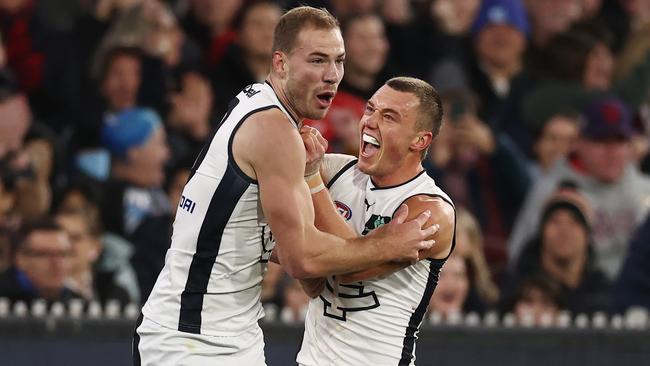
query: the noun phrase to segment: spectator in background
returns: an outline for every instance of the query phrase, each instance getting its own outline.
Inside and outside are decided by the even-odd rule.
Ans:
[[[164,181],[164,165],[170,155],[165,139],[165,131],[158,116],[150,109],[129,109],[110,117],[106,121],[102,130],[102,139],[105,147],[110,151],[112,159],[111,178],[106,185],[102,216],[107,230],[123,237],[133,244],[134,252],[131,262],[136,272],[141,292],[141,299],[146,299],[164,263],[165,252],[169,246],[171,234],[171,210],[169,200],[162,188]]]
[[[632,233],[645,216],[649,207],[646,203],[650,194],[650,178],[639,172],[638,167],[631,163],[629,140],[633,133],[631,113],[625,105],[613,96],[595,99],[583,112],[583,126],[574,152],[554,166],[542,179],[538,180],[528,195],[513,229],[508,246],[511,264],[516,263],[525,244],[534,234],[538,227],[545,202],[557,188],[559,183],[568,180],[576,183],[580,192],[592,203],[594,211],[593,233],[594,247],[597,256],[597,267],[606,273],[609,279],[613,279],[618,273],[627,251],[627,244]]]
[[[467,66],[467,71],[469,86],[479,97],[478,117],[490,124],[494,125],[509,95],[513,81],[522,71],[524,67],[523,56],[526,48],[529,26],[524,7],[519,0],[484,0],[481,4],[477,17],[472,27],[475,57],[471,57]]]
[[[483,236],[479,225],[475,218],[464,207],[457,207],[456,212],[457,217],[456,228],[456,240],[455,255],[464,259],[467,269],[470,286],[464,305],[464,311],[474,311],[482,313],[496,305],[499,299],[499,289],[493,280],[491,270],[486,260],[484,252]]]
[[[464,310],[464,305],[467,298],[470,287],[470,282],[467,269],[467,265],[464,259],[456,254],[449,257],[440,272],[437,286],[431,297],[427,310],[431,313],[437,313],[441,315],[443,319],[449,319],[454,316],[462,314]]]
[[[541,70],[542,68],[539,62],[543,62],[542,49],[548,45],[550,39],[555,35],[567,31],[571,25],[581,17],[581,6],[582,0],[525,0],[526,9],[527,9],[531,24],[531,31],[530,42],[526,54],[527,65],[534,70]]]
[[[384,23],[377,13],[361,13],[351,15],[341,20],[341,29],[345,43],[346,57],[346,69],[338,92],[344,92],[352,94],[366,100],[391,76],[391,72],[385,68],[389,50],[389,44],[385,34]]]
[[[110,300],[116,300],[125,305],[130,302],[129,293],[114,282],[114,272],[99,272],[95,266],[102,252],[101,233],[99,227],[93,227],[92,218],[78,211],[58,212],[55,218],[57,222],[67,233],[71,243],[70,270],[66,285],[75,291],[88,301],[98,301],[103,304]]]
[[[269,60],[272,54],[273,38],[273,31],[282,14],[281,8],[275,3],[271,1],[255,1],[243,6],[235,24],[237,35],[234,42],[230,44],[219,62],[211,71],[212,88],[216,91],[215,104],[217,115],[221,116],[226,112],[228,104],[233,97],[247,85],[263,81],[269,72],[270,65]]]
[[[612,76],[614,65],[614,60],[610,45],[611,35],[603,28],[596,25],[591,25],[585,24],[575,26],[566,32],[560,33],[552,37],[543,51],[543,57],[547,72],[551,78],[566,82],[574,82],[582,85],[585,89],[606,91],[610,89],[612,84]]]
[[[544,326],[553,325],[558,313],[563,307],[561,285],[547,276],[538,274],[526,278],[522,280],[516,293],[508,310],[514,313],[517,322],[521,325]]]
[[[94,270],[102,274],[110,273],[116,285],[126,290],[131,301],[136,303],[140,301],[140,292],[136,273],[131,265],[130,260],[134,251],[133,245],[118,235],[102,231],[96,239],[101,241],[102,252],[94,265]],[[57,205],[57,212],[63,212],[67,214],[82,216],[89,226],[98,229],[103,229],[100,214],[100,207],[103,201],[102,188],[101,184],[91,179],[78,177],[66,186]]]
[[[4,272],[11,264],[11,238],[13,234],[18,227],[19,223],[19,219],[14,211],[14,207],[16,196],[12,177],[8,169],[4,165],[0,164],[0,272]]]
[[[642,225],[641,224],[629,243],[629,250],[626,258],[623,264],[620,275],[617,278],[612,291],[612,311],[616,313],[624,313],[629,307],[639,306],[643,307],[650,311],[650,215],[648,215]]]
[[[69,274],[71,252],[72,248],[69,236],[61,227],[50,219],[44,220],[23,226],[18,236],[15,249],[15,258],[12,268],[0,275],[0,297],[7,297],[11,302],[20,301],[30,302],[41,297],[49,302],[66,301],[81,296],[66,286],[65,281]]]
[[[530,165],[531,173],[531,180],[535,181],[548,173],[558,161],[567,157],[572,150],[580,131],[579,118],[579,114],[567,113],[560,112],[548,118],[536,132],[533,146],[534,158]]]
[[[485,239],[485,255],[494,275],[498,277],[505,269],[507,260],[506,242],[512,224],[524,199],[530,183],[527,167],[524,160],[507,136],[492,131],[489,126],[476,115],[476,100],[469,90],[453,90],[442,93],[443,108],[446,112],[442,119],[444,125],[438,138],[433,142],[430,156],[425,162],[426,170],[450,196],[457,205],[467,208],[478,220]]]
[[[504,292],[506,300],[523,279],[538,274],[544,274],[561,285],[562,295],[568,309],[574,313],[586,312],[605,311],[609,308],[609,298],[610,282],[605,275],[598,267],[596,260],[598,254],[594,251],[591,234],[595,228],[592,223],[594,213],[589,201],[569,185],[562,186],[546,202],[542,211],[538,232],[525,246],[514,271],[513,276],[505,285]]]
[[[12,178],[15,195],[14,209],[19,221],[37,219],[50,209],[51,193],[49,180],[52,167],[52,147],[49,142],[35,136],[27,144],[25,140],[32,123],[32,112],[26,97],[22,94],[17,92],[10,86],[6,86],[5,95],[0,97],[0,165]]]
[[[182,22],[183,27],[185,31],[200,47],[204,53],[202,58],[205,68],[209,69],[215,66],[220,61],[229,45],[235,41],[237,34],[233,26],[234,19],[244,2],[243,0],[222,0],[218,1],[210,0],[189,0],[189,10]]]

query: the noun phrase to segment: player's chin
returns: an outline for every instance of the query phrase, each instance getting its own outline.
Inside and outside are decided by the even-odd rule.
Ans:
[[[315,108],[309,111],[308,115],[306,116],[308,119],[315,120],[319,120],[325,117],[326,114],[329,109],[329,107],[325,108]]]

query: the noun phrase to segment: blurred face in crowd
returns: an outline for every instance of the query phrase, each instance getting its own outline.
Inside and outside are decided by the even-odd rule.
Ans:
[[[183,34],[177,23],[175,16],[167,6],[160,2],[155,1],[153,2],[145,2],[144,16],[148,25],[148,29],[145,35],[143,48],[150,54],[161,59],[169,66],[175,66],[179,64],[181,59],[181,50],[183,42]]]
[[[508,25],[502,24],[489,24],[479,31],[476,41],[476,47],[478,55],[481,61],[495,66],[500,68],[509,66],[520,61],[526,46],[526,40],[524,35],[518,30]]]
[[[164,166],[169,158],[170,154],[166,140],[166,136],[164,128],[158,127],[144,144],[138,147],[131,148],[128,152],[128,162],[130,167],[139,174],[141,178],[151,186],[161,186],[164,181]]]
[[[308,26],[301,30],[296,38],[294,48],[287,54],[281,51],[276,51],[273,58],[273,66],[275,71],[279,76],[283,85],[282,88],[293,110],[298,114],[300,118],[317,119],[323,118],[331,104],[344,73],[344,63],[345,51],[342,37],[338,28],[330,29],[318,29]]]
[[[451,34],[463,34],[468,32],[474,20],[480,5],[480,0],[434,0],[431,5],[431,12],[434,19],[438,20],[441,28],[444,31]]]
[[[631,156],[631,150],[629,141],[620,139],[598,140],[592,140],[584,138],[580,138],[577,142],[576,147],[576,152],[587,174],[602,182],[609,183],[613,183],[618,181],[623,176],[626,165],[630,162]]]
[[[573,21],[577,20],[581,15],[581,4],[582,0],[526,0],[526,6],[533,25],[533,32],[545,34],[547,39],[552,35],[566,31]]]
[[[282,15],[281,9],[277,5],[270,3],[262,3],[252,6],[245,15],[239,34],[239,43],[248,55],[257,58],[262,58],[266,60],[272,55],[274,29]]]
[[[539,164],[543,170],[548,170],[558,159],[567,155],[570,151],[579,134],[579,128],[577,119],[561,115],[553,117],[545,123],[541,135],[535,144],[534,149]]]
[[[16,265],[18,269],[25,273],[28,278],[38,291],[41,296],[55,298],[63,287],[65,278],[69,275],[70,261],[70,256],[72,249],[69,237],[64,231],[50,230],[38,230],[31,233],[27,238],[21,249],[18,250],[16,257]]]
[[[99,240],[91,234],[87,221],[81,215],[76,213],[74,214],[61,214],[56,219],[58,223],[62,226],[69,236],[72,247],[70,262],[70,269],[71,275],[80,274],[85,272],[91,270],[92,265],[98,258],[101,251],[101,244]]]
[[[608,90],[611,85],[612,74],[614,65],[614,61],[613,56],[609,48],[604,43],[598,43],[589,53],[587,57],[583,78],[583,84],[587,89],[602,90]]]
[[[429,305],[429,311],[435,311],[447,315],[461,311],[469,290],[469,281],[465,261],[458,256],[452,255],[446,262],[440,272],[438,283],[432,296]]]
[[[345,44],[347,56],[346,64],[349,73],[360,74],[373,77],[379,73],[384,66],[389,49],[389,45],[385,35],[383,22],[377,15],[366,15],[351,22],[346,31],[345,40]]]
[[[17,95],[0,102],[0,160],[9,154],[18,150],[22,147],[24,137],[31,123],[31,112],[26,98],[22,95]]]
[[[558,311],[558,307],[551,297],[540,288],[535,286],[529,286],[522,291],[522,297],[516,302],[514,310],[517,319],[521,323],[522,319],[531,318],[534,325],[541,325],[543,316],[549,316],[551,320],[555,318]]]
[[[102,91],[107,101],[110,108],[115,111],[119,111],[128,108],[134,107],[137,102],[137,96],[141,81],[141,61],[136,57],[129,55],[123,54],[113,57],[108,67],[107,72],[102,84]]]
[[[542,229],[542,245],[543,255],[547,255],[555,261],[559,261],[564,263],[572,261],[586,254],[588,243],[587,230],[569,210],[560,208],[553,211],[548,218]]]
[[[411,93],[398,91],[384,84],[368,101],[364,114],[359,123],[360,134],[359,169],[365,173],[372,176],[376,183],[383,184],[383,178],[393,176],[400,170],[406,160],[413,152],[410,147],[418,138],[419,133],[416,128],[416,124],[419,113],[420,102],[418,97]]]
[[[214,31],[219,32],[223,30],[223,28],[229,26],[243,2],[243,0],[192,0],[191,2],[192,12],[195,18],[205,25],[212,27]]]

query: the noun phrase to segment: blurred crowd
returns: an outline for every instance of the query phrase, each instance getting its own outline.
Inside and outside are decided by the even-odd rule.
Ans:
[[[423,165],[457,205],[456,249],[444,267],[429,309],[443,318],[464,312],[500,311],[538,322],[566,309],[574,313],[621,312],[632,306],[650,307],[650,73],[650,0],[326,0],[316,1],[198,0],[0,0],[0,297],[25,301],[42,298],[50,302],[79,298],[91,301],[144,302],[164,262],[176,208],[193,209],[181,194],[196,155],[228,109],[229,101],[246,85],[264,80],[269,70],[274,28],[284,10],[301,3],[329,9],[340,21],[346,49],[345,76],[325,119],[308,122],[328,138],[331,152],[358,154],[358,124],[368,97],[391,76],[414,76],[431,82],[442,96],[445,115],[442,129]],[[301,321],[308,299],[297,282],[287,277],[279,266],[270,263],[261,298],[269,311],[286,321]]]

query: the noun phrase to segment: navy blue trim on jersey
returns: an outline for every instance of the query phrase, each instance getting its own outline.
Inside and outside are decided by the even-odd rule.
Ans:
[[[143,320],[143,314],[141,313],[137,319],[134,331],[132,344],[132,348],[133,366],[141,366],[141,357],[139,351],[139,347],[140,337],[138,333],[137,332],[137,328],[142,324]]]
[[[242,171],[236,162],[233,155],[232,148],[233,143],[235,135],[238,130],[245,121],[252,115],[256,113],[275,108],[280,109],[277,105],[269,105],[259,108],[255,109],[249,112],[241,118],[237,124],[231,132],[228,144],[228,165],[232,167],[237,174],[243,179],[247,181],[252,184],[258,184],[257,180],[250,177]]]
[[[430,262],[429,269],[429,274],[425,290],[418,306],[410,318],[409,323],[406,329],[401,356],[398,366],[406,366],[410,365],[414,357],[414,353],[416,334],[420,326],[434,290],[437,284],[440,270],[442,263],[434,262]]]
[[[212,269],[218,254],[224,230],[235,208],[241,197],[251,184],[244,179],[234,170],[233,166],[229,164],[226,168],[224,175],[212,197],[198,235],[196,250],[192,259],[186,284],[181,299],[178,330],[189,333],[200,334],[201,326],[201,315],[204,297],[206,293]]]
[[[412,178],[402,183],[395,185],[383,187],[377,187],[371,176],[370,180],[372,184],[374,186],[370,188],[371,191],[380,190],[390,189],[399,187],[407,184],[413,181],[419,177],[426,172],[426,170],[422,170],[422,171]]]
[[[328,189],[339,179],[342,174],[348,170],[358,162],[358,159],[354,159],[348,163],[342,168],[327,182],[326,187]]]
[[[275,95],[277,100],[282,106],[285,110],[286,112],[289,116],[291,120],[297,128],[300,128],[301,124],[297,121],[294,119],[293,115],[291,115],[290,109],[284,104],[277,94],[275,90],[271,84],[268,80],[265,80],[265,84],[267,84],[271,89]]]
[[[190,174],[186,183],[187,184],[191,179],[194,175],[196,171],[203,161],[217,132],[230,115],[234,108],[239,104],[240,100],[236,97],[230,101],[228,105],[228,109],[224,116],[216,127],[212,132],[210,138],[205,141],[207,141],[202,148],[193,165]]]

